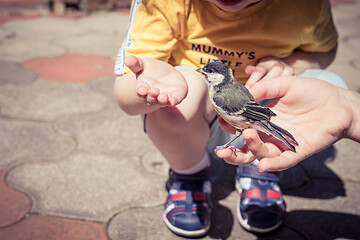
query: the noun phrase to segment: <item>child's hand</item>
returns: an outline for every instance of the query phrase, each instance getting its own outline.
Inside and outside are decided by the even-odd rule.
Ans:
[[[250,87],[252,86],[257,82],[261,80],[269,79],[281,76],[290,76],[294,75],[294,69],[279,59],[274,57],[267,57],[262,59],[261,59],[257,65],[255,66],[247,66],[245,69],[246,74],[250,76],[245,86],[249,88]]]
[[[182,100],[186,97],[188,90],[187,84],[183,76],[174,68],[170,65],[162,61],[149,58],[140,59],[134,56],[127,56],[125,59],[125,65],[133,71],[137,78],[136,89],[138,96],[142,97],[147,105],[158,104],[162,106],[174,106],[182,102]]]

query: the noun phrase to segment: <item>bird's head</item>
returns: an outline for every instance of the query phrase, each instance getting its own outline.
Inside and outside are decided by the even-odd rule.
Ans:
[[[216,86],[220,84],[229,82],[233,78],[233,74],[231,69],[228,66],[221,62],[211,62],[206,65],[202,68],[196,70],[196,71],[205,75],[206,79],[209,83],[210,84]]]

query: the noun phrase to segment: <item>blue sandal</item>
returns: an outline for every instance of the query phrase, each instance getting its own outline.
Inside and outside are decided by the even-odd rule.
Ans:
[[[167,186],[169,193],[168,197],[164,205],[164,216],[163,214],[164,221],[168,228],[175,233],[181,236],[190,237],[197,237],[205,235],[208,231],[210,227],[210,222],[211,208],[212,206],[210,198],[211,188],[211,181],[214,176],[214,172],[211,166],[195,174],[191,175],[187,175],[179,174],[170,169],[169,174],[169,179],[167,183]]]
[[[236,187],[240,195],[238,204],[237,205],[237,215],[240,225],[245,229],[252,232],[263,233],[269,232],[276,229],[282,224],[286,210],[286,205],[280,187],[278,186],[279,178],[274,172],[260,172],[254,165],[242,165],[237,167]]]

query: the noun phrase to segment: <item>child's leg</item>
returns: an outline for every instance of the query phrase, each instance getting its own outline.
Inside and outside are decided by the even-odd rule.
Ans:
[[[208,98],[208,88],[201,75],[190,69],[178,69],[184,76],[188,84],[189,89],[187,97],[180,104],[175,107],[164,107],[155,112],[148,114],[146,120],[146,129],[150,138],[169,163],[172,169],[181,173],[185,173],[189,174],[197,172],[203,169],[208,162],[204,159],[206,146],[209,136],[209,125],[216,115]]]

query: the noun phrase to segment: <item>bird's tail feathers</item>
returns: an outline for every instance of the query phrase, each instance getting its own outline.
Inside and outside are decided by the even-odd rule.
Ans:
[[[272,135],[286,144],[289,148],[295,152],[296,152],[295,147],[296,146],[298,146],[298,144],[294,137],[289,132],[282,128],[270,122],[264,122],[260,121],[256,123],[260,128],[259,130]]]

